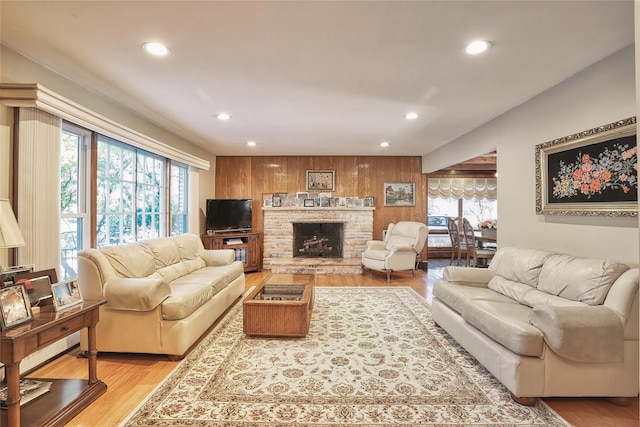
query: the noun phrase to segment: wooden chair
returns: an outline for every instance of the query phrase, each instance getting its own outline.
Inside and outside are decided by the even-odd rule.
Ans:
[[[467,219],[463,219],[463,233],[465,241],[466,251],[466,259],[465,266],[479,267],[479,260],[483,260],[482,266],[487,266],[495,254],[495,251],[484,249],[478,249],[473,227]]]
[[[465,258],[468,258],[467,253],[466,246],[462,240],[462,236],[460,232],[458,224],[460,224],[460,217],[454,218],[448,218],[448,230],[452,248],[452,252],[451,256],[450,265],[453,265],[455,259],[456,265],[460,265],[463,252],[465,254]]]

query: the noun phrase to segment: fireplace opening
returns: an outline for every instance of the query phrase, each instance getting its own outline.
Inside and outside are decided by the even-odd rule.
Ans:
[[[316,223],[293,223],[293,257],[312,257],[343,258],[343,240],[344,236],[343,227],[344,223],[337,223],[320,222]]]

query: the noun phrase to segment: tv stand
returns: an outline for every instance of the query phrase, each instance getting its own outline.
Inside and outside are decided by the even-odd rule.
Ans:
[[[235,251],[236,255],[236,259],[243,262],[245,272],[258,271],[262,271],[262,242],[263,236],[262,232],[254,232],[246,230],[227,232],[229,231],[216,232],[212,234],[206,234],[201,236],[205,249],[231,249]]]

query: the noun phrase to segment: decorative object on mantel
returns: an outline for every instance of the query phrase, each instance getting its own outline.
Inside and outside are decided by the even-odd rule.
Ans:
[[[10,203],[9,199],[0,199],[0,249],[11,248],[26,246],[26,243],[22,235]],[[0,264],[0,272],[4,271]]]
[[[552,215],[601,216],[619,217],[626,216],[636,217],[638,213],[638,185],[637,162],[636,117],[626,119],[540,144],[536,145],[536,214]]]
[[[306,170],[306,189],[309,191],[313,191],[330,192],[335,191],[335,171],[331,170]]]
[[[406,183],[384,183],[384,206],[415,206],[415,182],[408,182]]]

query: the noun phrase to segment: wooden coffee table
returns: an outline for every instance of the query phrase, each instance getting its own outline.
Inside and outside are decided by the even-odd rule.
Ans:
[[[247,297],[243,303],[243,328],[245,334],[260,336],[287,336],[298,337],[307,335],[312,313],[314,298],[314,275],[282,274],[271,274],[255,289]]]

